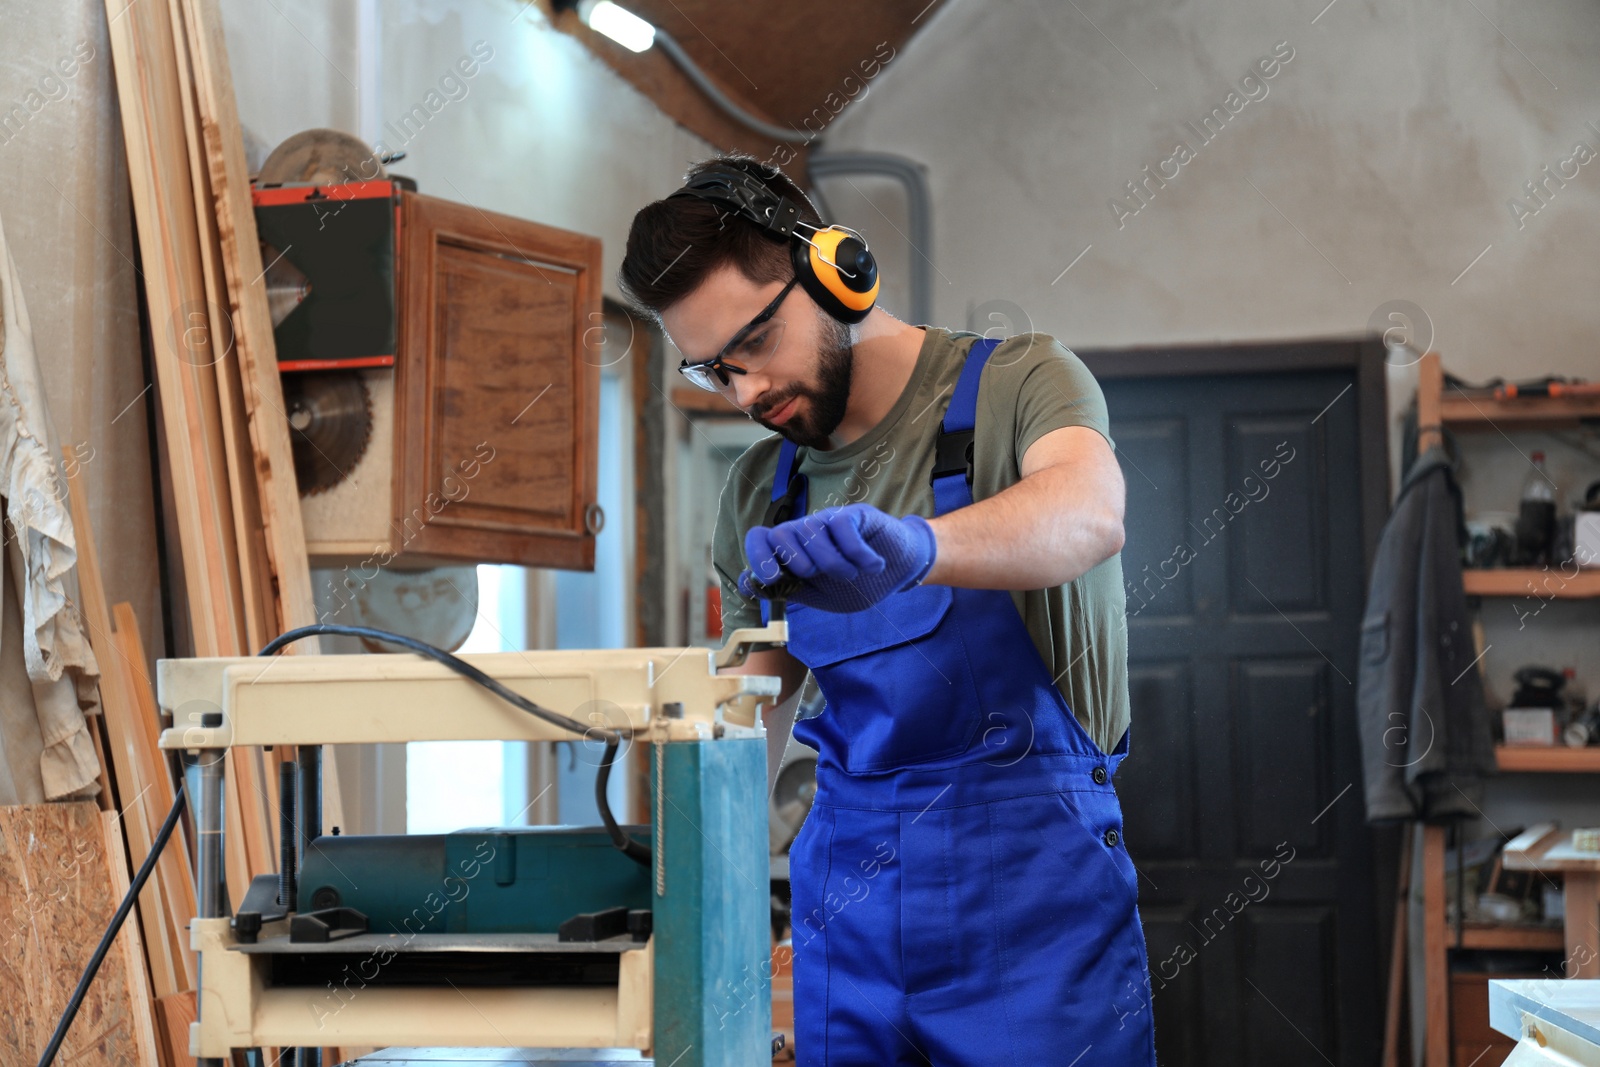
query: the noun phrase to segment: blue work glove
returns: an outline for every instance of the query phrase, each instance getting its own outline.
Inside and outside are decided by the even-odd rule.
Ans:
[[[750,585],[750,577],[769,586],[786,573],[802,580],[800,587],[786,598],[790,601],[838,614],[863,610],[891,595],[919,583],[931,569],[936,555],[936,538],[927,521],[918,515],[896,518],[871,505],[858,503],[829,508],[772,527],[758,526],[747,532],[744,545],[750,568],[739,575],[739,590],[749,597],[762,594]]]

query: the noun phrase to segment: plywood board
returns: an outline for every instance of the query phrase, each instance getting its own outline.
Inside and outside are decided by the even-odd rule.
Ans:
[[[120,825],[112,814],[100,812],[92,802],[0,807],[0,898],[9,912],[0,975],[0,1064],[28,1064],[36,1062],[125,889],[127,874],[121,854]],[[63,1044],[59,1064],[156,1067],[156,1057],[148,985],[140,955],[137,924],[128,923],[104,961]]]

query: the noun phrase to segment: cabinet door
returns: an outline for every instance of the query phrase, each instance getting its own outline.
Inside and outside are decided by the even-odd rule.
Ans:
[[[604,332],[589,328],[601,322],[601,243],[594,238],[410,192],[402,197],[402,354],[397,366],[393,544],[405,556],[592,570],[599,518],[597,501],[597,439],[600,361],[596,345]]]

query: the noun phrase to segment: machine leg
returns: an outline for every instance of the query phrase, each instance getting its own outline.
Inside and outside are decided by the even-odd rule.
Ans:
[[[223,798],[225,751],[217,748],[200,751],[198,762],[198,795],[192,808],[197,834],[197,856],[196,875],[197,909],[199,918],[223,918],[226,892],[224,858],[224,817]],[[223,1067],[224,1059],[207,1057],[197,1060],[197,1067]],[[203,956],[199,967],[204,968]]]
[[[314,840],[321,835],[323,822],[322,803],[322,746],[303,746],[297,746],[298,780],[297,806],[299,821],[298,827],[299,859],[302,867]],[[320,1048],[303,1048],[297,1050],[297,1067],[321,1067],[322,1056]]]
[[[298,797],[300,862],[303,867],[309,845],[322,833],[323,816],[322,807],[322,746],[298,746],[296,755],[299,766],[299,793]]]
[[[771,1058],[771,973],[768,833],[760,801],[766,787],[766,743],[762,738],[666,743],[660,767],[666,777],[655,812],[655,847],[662,877],[653,901],[655,945],[654,1055],[657,1064],[696,1067],[769,1062]]]

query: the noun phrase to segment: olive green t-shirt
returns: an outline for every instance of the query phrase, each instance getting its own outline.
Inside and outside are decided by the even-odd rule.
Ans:
[[[829,450],[799,449],[799,470],[808,476],[808,511],[864,501],[894,516],[935,515],[930,476],[939,425],[976,334],[928,327],[909,382],[885,418],[855,442]],[[989,497],[1020,481],[1020,460],[1030,445],[1046,433],[1065,426],[1088,426],[1112,442],[1103,392],[1086,366],[1069,350],[1047,335],[1027,334],[1006,340],[992,353],[980,378],[974,432],[974,501]],[[1104,752],[1111,752],[1129,724],[1125,603],[1120,556],[1113,556],[1071,582],[1046,589],[1013,591],[1011,595],[1051,676],[1088,734]],[[761,523],[768,504],[782,438],[772,433],[749,448],[736,461],[722,491],[713,540],[713,563],[720,577],[723,632],[761,624],[759,602],[738,591],[736,577],[748,565],[742,549],[746,530]]]

